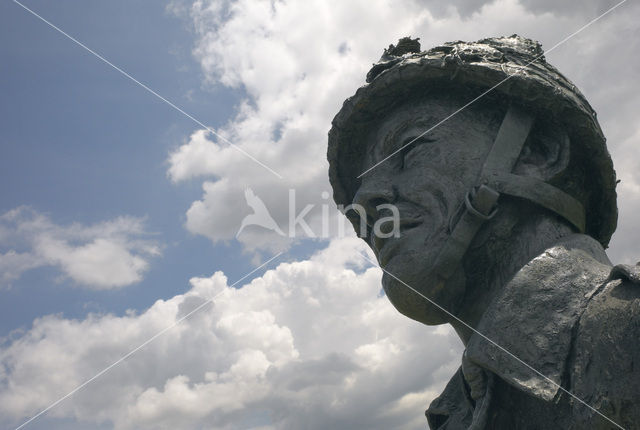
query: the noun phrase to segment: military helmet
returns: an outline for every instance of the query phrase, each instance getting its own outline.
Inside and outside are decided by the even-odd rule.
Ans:
[[[437,46],[427,51],[421,51],[418,41],[408,38],[401,39],[397,46],[391,45],[367,74],[366,83],[351,97],[347,99],[333,120],[328,146],[329,175],[336,203],[345,206],[350,205],[361,181],[357,178],[362,172],[361,161],[367,147],[366,137],[371,129],[384,115],[416,94],[428,93],[432,89],[456,87],[469,95],[469,101],[491,95],[514,101],[538,117],[551,118],[566,129],[571,141],[571,160],[578,159],[588,183],[577,185],[589,189],[588,197],[579,197],[569,184],[555,184],[568,198],[572,193],[584,208],[584,231],[606,247],[617,225],[616,178],[611,158],[606,147],[606,142],[594,111],[580,91],[565,77],[546,61],[540,43],[516,35],[508,37],[489,38],[473,42],[456,41]]]

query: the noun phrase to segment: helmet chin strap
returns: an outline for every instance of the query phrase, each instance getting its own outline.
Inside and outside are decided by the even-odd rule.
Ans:
[[[518,175],[512,173],[534,121],[534,117],[515,105],[511,105],[504,118],[492,147],[488,154],[479,177],[479,183],[468,192],[454,226],[455,215],[451,220],[450,235],[436,259],[434,271],[438,279],[436,290],[443,288],[452,275],[461,269],[462,260],[471,242],[484,222],[492,218],[498,210],[498,200],[501,194],[524,198],[552,211],[566,219],[581,233],[585,231],[585,212],[581,203],[559,189],[543,181],[531,177]]]

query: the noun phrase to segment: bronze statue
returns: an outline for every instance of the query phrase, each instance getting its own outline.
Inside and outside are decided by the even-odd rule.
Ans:
[[[579,429],[640,428],[640,266],[613,266],[604,251],[617,224],[616,176],[595,112],[574,85],[545,60],[540,44],[515,35],[470,43],[457,41],[422,52],[417,40],[403,38],[397,47],[391,45],[367,75],[367,83],[345,102],[329,131],[329,173],[336,203],[349,209],[345,214],[374,252],[384,272],[382,285],[390,301],[404,315],[429,325],[451,323],[466,346],[460,369],[425,412],[431,429]],[[382,204],[393,204],[399,211],[399,237],[375,237],[370,228],[382,214],[375,209]],[[358,231],[363,220],[366,231]]]

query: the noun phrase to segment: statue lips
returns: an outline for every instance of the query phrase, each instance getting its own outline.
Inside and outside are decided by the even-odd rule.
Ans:
[[[403,218],[399,220],[400,237],[385,237],[373,236],[373,246],[378,258],[380,265],[384,266],[394,254],[394,252],[402,242],[403,235],[405,235],[406,231],[415,228],[423,223],[422,217],[418,218]],[[380,231],[384,233],[390,233],[394,227],[392,220],[382,223],[380,226]]]
[[[394,228],[398,227],[400,236],[380,237],[374,234],[371,241],[371,244],[378,258],[380,264],[383,268],[396,253],[406,238],[411,234],[419,234],[414,229],[420,226],[427,227],[427,231],[423,233],[429,238],[437,229],[443,218],[442,211],[446,208],[446,204],[441,197],[441,193],[430,190],[421,197],[427,201],[419,203],[402,197],[395,204],[400,214],[400,218],[397,221],[399,225],[394,225],[394,220],[390,219],[379,224],[379,231],[384,234],[388,234],[392,232]],[[376,214],[378,219],[389,215],[390,211],[382,210]],[[430,221],[425,225],[426,220]],[[431,208],[437,208],[435,211]]]

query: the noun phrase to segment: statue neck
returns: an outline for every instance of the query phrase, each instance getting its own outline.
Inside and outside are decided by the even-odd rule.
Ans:
[[[557,243],[559,239],[573,233],[572,229],[563,221],[551,216],[536,208],[522,206],[516,209],[507,207],[488,225],[481,229],[471,245],[463,263],[466,277],[466,292],[456,316],[475,329],[489,305],[505,286],[522,267],[545,250]],[[453,318],[451,323],[465,345],[474,331]]]

